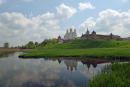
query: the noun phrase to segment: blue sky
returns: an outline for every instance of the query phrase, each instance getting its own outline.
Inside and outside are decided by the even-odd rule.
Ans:
[[[13,45],[19,45],[27,43],[30,40],[36,41],[40,42],[47,38],[55,38],[59,35],[63,36],[67,28],[73,27],[76,28],[77,32],[79,36],[86,31],[86,30],[88,26],[90,31],[94,30],[102,34],[108,34],[111,32],[115,34],[117,34],[123,37],[129,37],[130,35],[130,29],[129,31],[130,25],[129,27],[130,21],[130,1],[128,0],[0,0],[0,44],[4,43],[5,42],[9,42]]]

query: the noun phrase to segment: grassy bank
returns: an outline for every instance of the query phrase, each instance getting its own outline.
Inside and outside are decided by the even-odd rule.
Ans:
[[[51,41],[46,44],[46,45],[38,47],[40,48],[51,49],[49,48],[54,49],[77,49],[92,48],[130,48],[130,41],[128,40],[118,40],[120,41],[116,40],[93,40],[79,39],[75,39],[77,40],[72,40],[61,44],[53,42],[51,42]]]
[[[125,63],[127,64],[113,64],[109,66],[101,73],[93,78],[90,82],[88,87],[130,87],[130,63]]]
[[[129,59],[130,55],[130,49],[126,48],[91,48],[87,49],[37,49],[30,51],[29,51],[25,54],[21,55],[21,57],[102,57],[100,58],[106,57],[104,58],[109,57],[107,58],[112,57],[110,58],[115,57],[120,57],[124,58],[122,57],[128,57]]]

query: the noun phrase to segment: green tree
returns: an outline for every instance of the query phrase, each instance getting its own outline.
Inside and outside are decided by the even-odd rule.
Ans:
[[[34,45],[33,41],[28,42],[25,46],[25,47],[29,49],[33,49],[36,48],[35,43]]]
[[[37,42],[35,42],[35,47],[38,47],[39,45],[39,43]]]

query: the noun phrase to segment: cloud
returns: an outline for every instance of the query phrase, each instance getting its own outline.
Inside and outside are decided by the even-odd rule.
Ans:
[[[29,2],[34,0],[24,0],[22,1]]]
[[[96,22],[95,22],[93,17],[89,17],[91,18],[86,19],[80,26],[83,28],[87,29],[88,28],[93,28],[96,24]]]
[[[4,0],[0,0],[0,5],[4,3],[6,1]]]
[[[35,0],[19,0],[17,1],[26,2],[31,2]]]
[[[47,38],[49,38],[56,37],[58,33],[59,32],[57,32],[59,28],[58,21],[57,19],[53,18],[53,14],[49,13],[46,13],[42,15],[36,16],[38,17],[32,17],[34,18],[30,19],[24,16],[23,14],[14,12],[10,13],[7,12],[5,13],[0,14],[0,42],[4,42],[6,41],[12,43],[12,45],[20,45],[26,43],[31,40],[36,41],[42,41]]]
[[[75,8],[67,6],[68,5],[62,4],[60,6],[56,7],[57,11],[59,17],[65,18],[69,18],[74,15],[77,11]]]
[[[97,18],[87,18],[80,26],[80,27],[84,27],[85,28],[92,24],[96,24],[90,29],[93,29],[100,33],[104,34],[108,34],[112,32],[112,33],[120,35],[124,37],[130,36],[130,10],[125,12],[121,12],[114,10],[110,9],[106,9],[106,10],[100,12]]]
[[[83,3],[81,3],[80,1],[79,6],[80,11],[81,10],[92,9],[96,8],[89,2]]]
[[[17,0],[19,1],[26,2],[30,2],[35,0]],[[6,0],[0,0],[0,5],[8,1]]]
[[[123,4],[124,3],[128,2],[128,0],[122,0]]]
[[[60,4],[56,9],[56,13],[48,12],[44,13],[40,15],[34,16],[36,17],[29,18],[22,14],[23,13],[13,12],[8,12],[0,13],[0,41],[1,43],[8,42],[12,44],[10,45],[16,46],[14,45],[19,45],[27,43],[29,41],[36,41],[40,42],[44,40],[44,39],[51,38],[55,38],[65,30],[60,29],[59,21],[60,23],[63,19],[67,19],[74,15],[75,11],[76,13],[75,9],[64,4]]]

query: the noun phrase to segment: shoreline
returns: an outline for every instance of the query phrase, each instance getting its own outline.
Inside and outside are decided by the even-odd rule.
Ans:
[[[0,48],[0,57],[4,56],[4,55],[16,52],[23,52],[31,50],[29,49],[25,49],[13,48]]]
[[[130,60],[130,49],[124,48],[95,48],[91,49],[37,49],[29,51],[26,51],[26,54],[19,55],[20,58],[44,58],[42,57],[46,58],[50,58],[57,57],[55,58],[62,57],[67,57],[65,58],[73,57],[86,58],[90,58],[105,59],[118,59],[122,60],[123,59]]]

